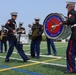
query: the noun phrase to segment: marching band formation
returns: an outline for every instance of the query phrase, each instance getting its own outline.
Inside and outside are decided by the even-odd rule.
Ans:
[[[22,35],[26,34],[26,31],[24,27],[22,27],[23,23],[24,22],[20,22],[19,25],[19,26],[17,29],[16,21],[15,21],[17,17],[18,12],[17,14],[17,12],[12,12],[11,15],[11,19],[8,20],[5,25],[2,25],[2,30],[0,32],[0,43],[1,47],[0,45],[1,49],[0,47],[0,53],[7,52],[6,58],[5,61],[5,62],[9,62],[9,59],[14,49],[15,46],[18,52],[22,58],[25,63],[26,61],[30,59],[26,56],[26,55],[23,50],[23,43],[21,43],[20,37],[21,39]],[[32,24],[34,25],[29,25],[29,26],[31,29],[31,33],[29,35],[29,39],[31,39],[30,48],[30,54],[31,58],[35,58],[39,59],[40,57],[40,45],[42,40],[42,36],[44,29],[43,30],[43,25],[39,24],[40,19],[39,18],[35,18],[35,23]],[[8,40],[9,47],[8,52],[7,49],[7,42]],[[53,48],[54,49],[55,49],[53,41],[52,42],[53,46],[52,44]],[[49,52],[48,51],[48,55],[51,55],[51,52]],[[22,38],[24,39],[22,39],[23,41],[23,42],[27,39]],[[4,47],[3,49],[3,45],[4,43]],[[49,47],[51,46],[49,45],[48,45]],[[47,50],[49,51],[51,49]],[[57,51],[55,50],[54,50],[55,52]],[[56,55],[56,54],[57,53],[53,54]],[[49,42],[48,40],[47,42]]]
[[[23,41],[20,40],[22,39],[20,39],[22,35],[26,34],[26,32],[25,28],[22,27],[23,23],[24,22],[20,22],[19,25],[18,29],[16,24],[17,14],[19,13],[15,12],[12,12],[11,15],[11,19],[8,20],[5,25],[2,25],[2,28],[0,32],[0,53],[7,52],[6,59],[5,57],[5,62],[9,62],[10,61],[9,59],[14,49],[14,47],[16,48],[19,54],[22,58],[25,63],[28,59],[29,61],[29,59],[25,53],[23,49],[23,44],[22,42],[26,41],[24,40],[26,39],[22,38]],[[75,61],[76,49],[76,11],[74,10],[75,6],[75,2],[68,2],[66,7],[68,11],[68,15],[67,19],[68,18],[67,20],[62,22],[59,24],[60,26],[69,25],[71,28],[71,35],[70,40],[69,40],[67,49],[66,53],[67,67],[67,71],[64,72],[67,73],[76,73]],[[31,58],[35,58],[39,59],[40,57],[40,45],[42,40],[42,36],[44,29],[43,24],[42,26],[39,22],[40,20],[39,18],[35,18],[35,23],[34,21],[33,25],[29,25],[29,26],[31,29],[31,30],[29,34],[29,38],[31,39],[30,48],[30,54]],[[48,52],[47,55],[51,55],[50,44],[51,44],[53,52],[56,57],[57,53],[54,43],[54,40],[52,39],[48,39],[50,38],[46,37],[47,45]],[[53,26],[52,27],[50,30],[54,33],[53,31],[57,28]],[[7,48],[7,40],[9,45],[8,51]],[[57,26],[54,21],[53,24],[55,24]],[[4,43],[4,47],[3,49],[3,45]]]

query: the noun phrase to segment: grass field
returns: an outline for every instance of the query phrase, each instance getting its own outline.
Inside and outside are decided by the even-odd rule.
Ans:
[[[27,62],[23,62],[17,51],[17,50],[14,49],[14,51],[10,59],[10,62],[8,63],[4,62],[6,54],[7,53],[0,53],[0,75],[65,75],[64,72],[66,70],[65,66],[66,68],[66,59],[65,61],[66,54],[67,42],[65,43],[59,42],[55,42],[56,47],[57,51],[57,56],[53,56],[53,52],[52,55],[46,56],[48,55],[44,55],[47,53],[47,47],[46,42],[42,42],[41,45],[41,58],[40,59],[32,58]],[[30,57],[30,45],[25,45],[24,48],[25,53],[29,56],[27,57]],[[72,73],[71,75],[73,75]]]

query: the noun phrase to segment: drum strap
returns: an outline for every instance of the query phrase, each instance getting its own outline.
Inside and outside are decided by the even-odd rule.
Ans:
[[[76,24],[75,24],[71,26],[71,28],[76,27]]]

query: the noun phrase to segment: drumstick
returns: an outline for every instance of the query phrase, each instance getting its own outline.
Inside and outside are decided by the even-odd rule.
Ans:
[[[58,23],[60,24],[52,25],[52,28],[58,26],[59,26],[63,23],[62,22]]]

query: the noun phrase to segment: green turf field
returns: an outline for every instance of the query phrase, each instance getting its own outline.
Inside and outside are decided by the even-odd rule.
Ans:
[[[59,42],[55,42],[56,47],[57,51],[57,56],[53,56],[53,52],[52,55],[49,56],[45,55],[47,52],[47,47],[46,42],[42,42],[41,45],[41,58],[40,59],[32,58],[27,62],[23,62],[21,58],[16,50],[17,49],[14,49],[14,53],[12,55],[10,59],[10,62],[9,63],[5,63],[4,61],[5,59],[6,53],[0,53],[0,75],[65,75],[64,72],[66,70],[65,65],[66,67],[66,62],[65,58],[66,54],[67,42],[65,43]],[[29,58],[30,56],[30,45],[25,45],[24,48],[25,54],[26,52]],[[72,73],[71,75],[73,75]]]

